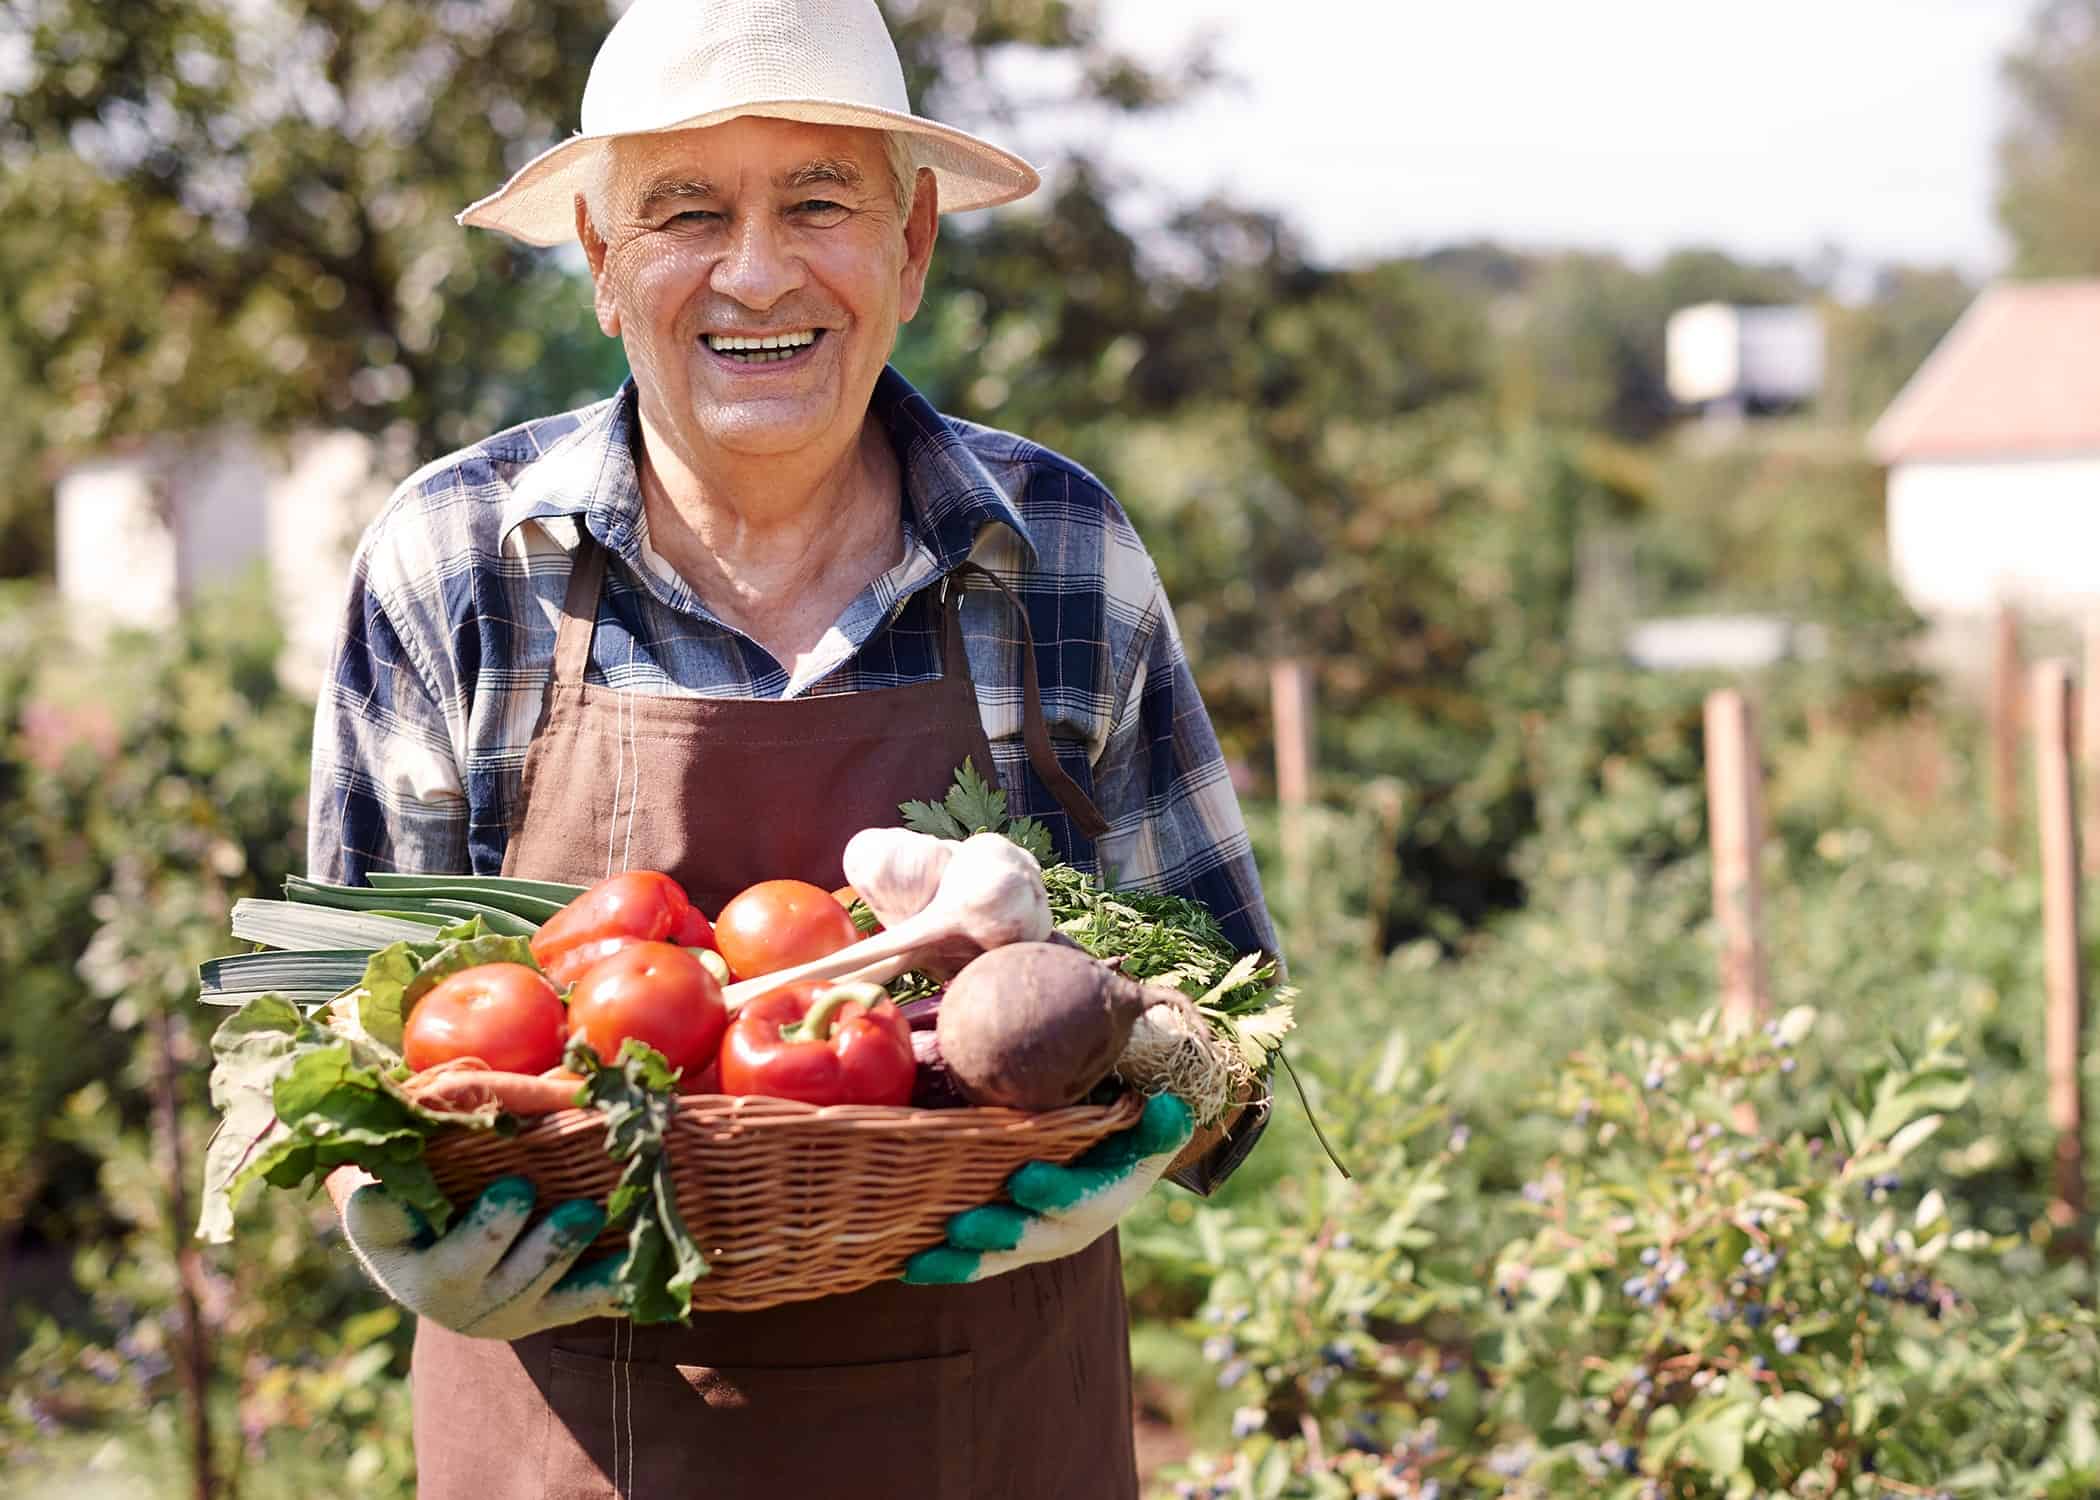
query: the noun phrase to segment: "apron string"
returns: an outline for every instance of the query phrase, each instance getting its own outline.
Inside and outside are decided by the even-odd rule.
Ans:
[[[1055,756],[1041,702],[1034,640],[1027,610],[1010,586],[995,573],[967,560],[956,571],[984,578],[1006,598],[1019,622],[1022,635],[1023,735],[1031,767],[1074,824],[1090,840],[1099,840],[1111,827],[1089,796],[1064,769]],[[958,588],[945,616],[944,671],[960,669],[967,680],[968,670],[961,623],[961,602],[965,590]]]
[[[557,633],[551,683],[579,686],[583,683],[593,641],[599,597],[605,570],[605,551],[579,523],[580,542],[574,554]]]

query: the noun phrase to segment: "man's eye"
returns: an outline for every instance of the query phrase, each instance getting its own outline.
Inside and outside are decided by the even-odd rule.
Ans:
[[[702,223],[712,222],[722,218],[718,212],[710,210],[690,209],[674,213],[669,222]]]
[[[795,212],[808,217],[828,219],[835,219],[847,213],[845,206],[830,200],[814,200],[805,200],[796,205]]]

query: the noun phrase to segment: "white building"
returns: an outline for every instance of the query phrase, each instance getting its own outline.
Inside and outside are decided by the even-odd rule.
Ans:
[[[2100,608],[2100,280],[2001,283],[1980,294],[1868,435],[1873,456],[1887,467],[1887,528],[1893,578],[1916,609],[1943,624],[1987,614],[2002,600],[2040,613],[2081,614]]]
[[[92,634],[116,628],[163,629],[198,591],[264,566],[287,639],[279,674],[296,690],[313,692],[321,680],[339,621],[351,553],[404,467],[401,457],[384,458],[373,439],[350,432],[301,433],[278,447],[230,433],[184,441],[161,439],[125,456],[80,464],[61,477],[56,488],[56,582],[70,617]]]
[[[1666,327],[1666,378],[1671,397],[1682,406],[1742,411],[1796,406],[1812,399],[1822,388],[1825,360],[1822,320],[1814,308],[1803,306],[1742,306],[1706,302],[1672,312]]]

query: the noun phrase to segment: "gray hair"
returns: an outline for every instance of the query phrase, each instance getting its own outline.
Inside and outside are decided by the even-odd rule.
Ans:
[[[914,142],[910,133],[892,130],[883,132],[885,153],[893,180],[895,197],[901,221],[909,219],[915,195],[918,166]]]

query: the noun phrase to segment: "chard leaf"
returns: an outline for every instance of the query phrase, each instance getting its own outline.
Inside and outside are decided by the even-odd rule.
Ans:
[[[272,1101],[270,1080],[291,1055],[302,1016],[295,1005],[277,995],[263,995],[249,1002],[220,1025],[211,1042],[215,1060],[210,1082],[211,1100],[223,1114],[207,1146],[197,1236],[210,1243],[225,1243],[233,1237],[233,1184],[253,1155],[279,1127]]]
[[[607,1155],[626,1164],[606,1207],[609,1225],[631,1220],[627,1250],[617,1274],[628,1316],[637,1323],[689,1321],[692,1285],[709,1269],[678,1210],[664,1150],[665,1135],[676,1108],[676,1074],[660,1053],[630,1038],[613,1066],[604,1066],[586,1044],[572,1044],[565,1064],[585,1077],[584,1102],[606,1115]]]
[[[495,1128],[501,1114],[493,1104],[476,1111],[435,1111],[412,1102],[395,1080],[398,1056],[360,1037],[330,1029],[301,1014],[297,1006],[279,994],[258,996],[223,1022],[213,1040],[212,1098],[224,1116],[207,1150],[204,1192],[197,1233],[208,1241],[222,1242],[232,1234],[234,1205],[250,1183],[261,1180],[279,1187],[299,1187],[345,1164],[362,1167],[424,1214],[441,1231],[453,1213],[422,1156],[427,1138],[443,1127]]]
[[[403,1044],[403,1024],[407,1013],[406,992],[417,977],[423,961],[443,946],[435,941],[413,942],[399,941],[377,951],[369,959],[355,1000],[359,1026],[375,1041],[398,1052]]]

